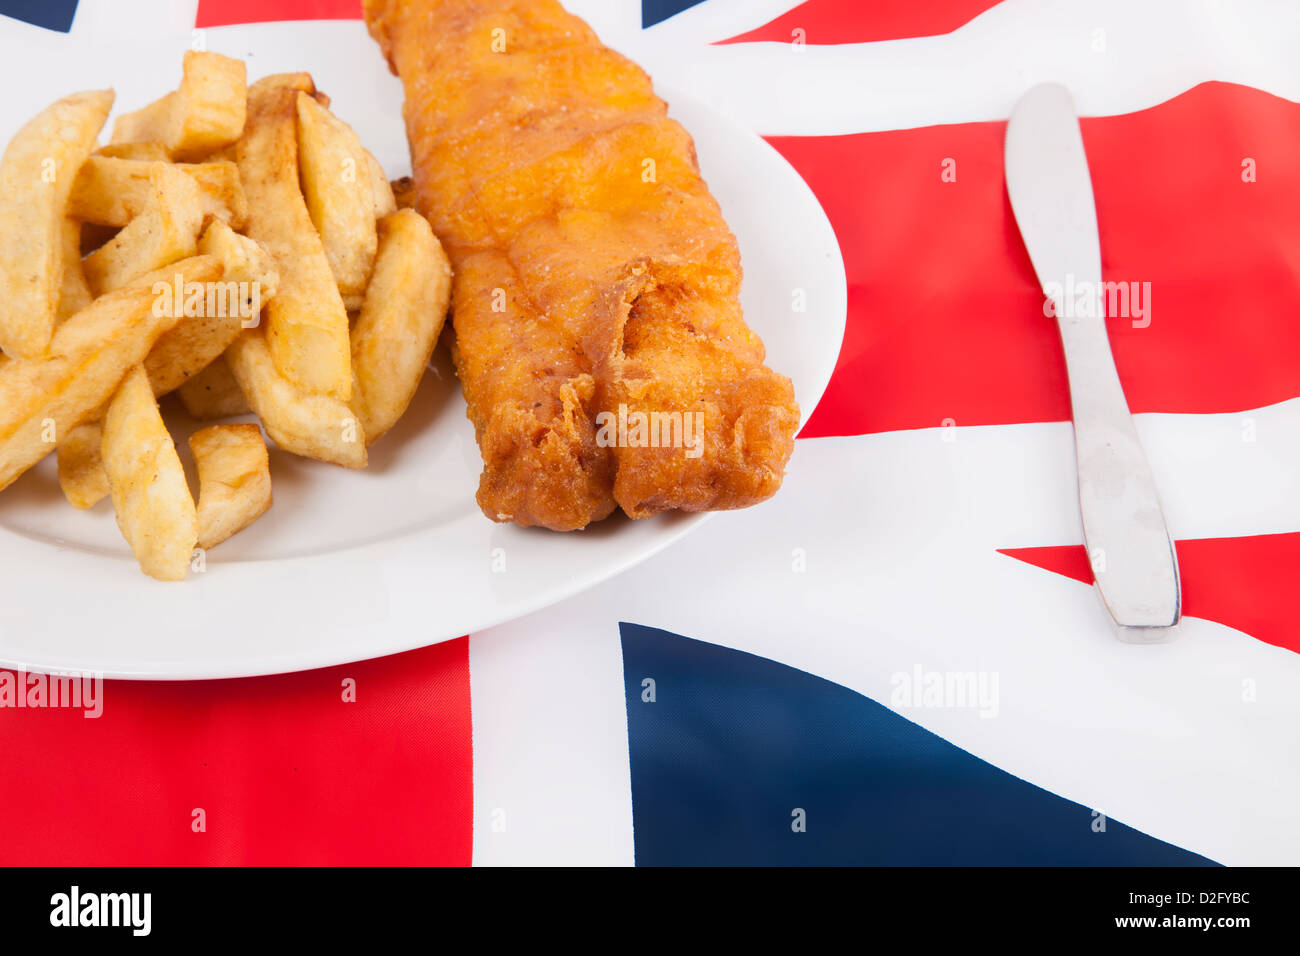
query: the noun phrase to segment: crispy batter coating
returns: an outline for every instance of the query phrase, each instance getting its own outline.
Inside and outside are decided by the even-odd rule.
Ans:
[[[602,45],[592,30],[552,0],[365,0],[366,22],[406,89],[405,117],[412,153],[417,208],[429,218],[456,268],[453,296],[454,357],[485,463],[477,501],[491,519],[570,531],[607,516],[618,506],[636,519],[674,508],[695,511],[744,507],[768,498],[779,488],[800,416],[789,380],[765,367],[763,343],[744,323],[738,298],[742,273],[737,244],[698,171],[693,142],[654,93],[649,77],[637,65]]]

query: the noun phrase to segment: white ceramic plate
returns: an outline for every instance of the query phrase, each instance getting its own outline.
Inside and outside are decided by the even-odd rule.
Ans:
[[[356,473],[271,450],[275,505],[259,522],[206,555],[206,569],[183,583],[160,583],[143,576],[122,540],[107,500],[88,513],[73,510],[61,495],[52,454],[0,496],[0,665],[37,671],[90,670],[110,677],[204,679],[279,673],[371,658],[443,641],[524,615],[598,584],[667,547],[706,517],[676,515],[635,522],[618,516],[571,535],[499,525],[484,518],[474,501],[481,461],[456,380],[441,347],[406,419],[372,449],[369,469]],[[836,239],[815,197],[789,165],[761,139],[684,95],[665,90],[673,114],[694,134],[703,171],[740,243],[746,273],[743,302],[748,320],[766,341],[770,365],[791,378],[805,415],[816,405],[832,372],[842,338],[846,308],[844,272]],[[363,133],[389,141],[400,127],[400,95],[376,96],[363,111],[334,106]],[[171,421],[183,459],[192,424],[178,413]],[[8,136],[26,118],[6,113],[2,135]],[[795,289],[807,293],[807,312],[793,312]],[[249,60],[252,75],[270,72],[269,64]],[[390,175],[405,172],[388,147]]]

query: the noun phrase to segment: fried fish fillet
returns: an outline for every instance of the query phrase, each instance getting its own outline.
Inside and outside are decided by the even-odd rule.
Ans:
[[[739,299],[741,268],[738,247],[698,169],[693,143],[637,65],[602,45],[592,30],[552,0],[365,0],[365,20],[406,89],[404,112],[412,155],[417,209],[430,220],[456,268],[453,293],[454,358],[485,463],[477,500],[489,518],[562,530],[578,529],[620,507],[634,519],[673,509],[695,511],[744,507],[768,498],[779,488],[800,416],[790,381],[764,366],[764,347],[743,320]]]

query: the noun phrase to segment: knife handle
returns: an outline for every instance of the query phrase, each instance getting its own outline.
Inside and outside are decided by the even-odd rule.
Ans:
[[[1095,316],[1067,316],[1058,311],[1058,322],[1066,361],[1073,414],[1080,505],[1085,542],[1100,595],[1125,640],[1147,642],[1167,640],[1181,617],[1181,593],[1176,554],[1160,504],[1154,478],[1138,437],[1115,366],[1099,296]]]

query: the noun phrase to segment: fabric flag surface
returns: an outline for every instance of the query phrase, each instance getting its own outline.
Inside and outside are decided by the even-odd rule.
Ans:
[[[1300,863],[1300,625],[1288,593],[1300,570],[1300,62],[1294,55],[1300,8],[1291,4],[992,0],[567,0],[614,48],[762,135],[811,186],[837,234],[848,282],[848,322],[832,381],[799,438],[783,492],[752,510],[716,516],[667,552],[587,593],[495,629],[394,657],[291,675],[195,683],[113,682],[100,718],[60,709],[0,707],[0,748],[8,758],[0,811],[15,824],[0,850],[1,864],[795,864],[1228,865]],[[1061,346],[1009,208],[1001,156],[1007,114],[1024,89],[1050,79],[1070,86],[1077,102],[1096,196],[1105,279],[1129,298],[1108,324],[1116,362],[1178,546],[1187,616],[1175,642],[1143,647],[1116,642],[1094,590],[1078,517],[1069,401]],[[106,53],[202,47],[248,59],[251,74],[309,69],[346,118],[349,97],[392,87],[354,0],[151,0],[123,13],[104,0],[39,4],[0,0],[0,57],[19,73],[66,61],[68,89],[102,86]],[[6,139],[49,91],[13,84]],[[400,128],[376,150],[396,176],[404,159]],[[148,99],[147,77],[117,83],[120,102]]]

